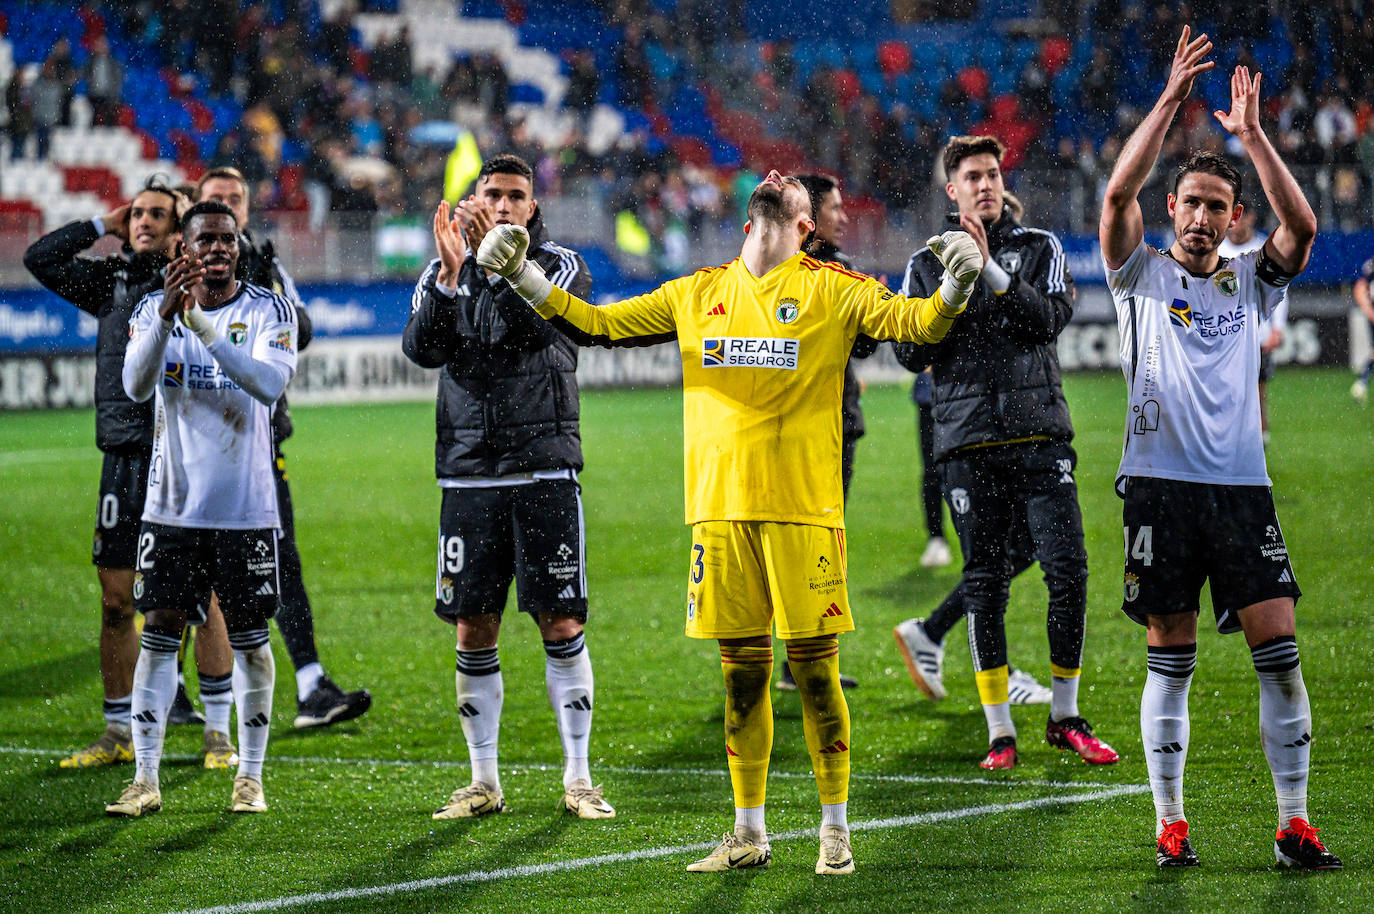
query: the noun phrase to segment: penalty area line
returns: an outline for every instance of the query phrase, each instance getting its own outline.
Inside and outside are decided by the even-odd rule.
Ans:
[[[1066,781],[1034,779],[888,774],[872,774],[851,772],[850,781],[1013,787],[1035,787],[1077,789],[1109,788],[1118,785],[1092,781]],[[365,766],[409,768],[469,769],[470,761],[352,758],[321,756],[282,756],[268,755],[267,762],[272,764]],[[597,765],[597,772],[637,776],[700,777],[729,777],[728,769],[677,767],[634,767]],[[71,751],[0,745],[0,755],[15,755],[37,757],[66,757]],[[563,766],[547,763],[511,763],[503,768],[503,776],[516,776],[528,772],[562,772]],[[203,754],[170,754],[161,757],[164,763],[201,763]],[[814,779],[813,772],[781,771],[769,771],[769,779]]]
[[[511,879],[542,876],[612,864],[624,864],[713,850],[717,841],[646,849],[545,863],[476,871],[377,886],[344,889],[180,911],[173,914],[252,914],[308,905],[405,894],[465,884],[478,884]],[[887,830],[939,823],[980,816],[1024,811],[1048,807],[1103,801],[1148,792],[1148,786],[1136,784],[1118,786],[1086,793],[1039,798],[1016,802],[982,805],[857,822],[851,825],[851,832]],[[814,828],[771,834],[770,843],[816,837]]]

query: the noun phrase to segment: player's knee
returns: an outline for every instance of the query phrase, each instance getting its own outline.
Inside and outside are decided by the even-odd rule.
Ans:
[[[577,617],[562,613],[542,612],[535,614],[535,620],[544,642],[557,641],[562,641],[573,638],[582,633],[584,629],[583,622]]]
[[[501,617],[495,612],[456,618],[457,646],[459,650],[484,650],[497,646]]]
[[[127,600],[121,600],[117,597],[102,595],[102,625],[105,629],[116,630],[121,630],[132,624],[134,609],[131,595]]]

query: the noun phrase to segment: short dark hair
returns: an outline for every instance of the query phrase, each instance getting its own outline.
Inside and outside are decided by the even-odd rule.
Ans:
[[[830,176],[816,173],[805,173],[795,175],[810,196],[813,222],[818,215],[822,199],[831,191],[839,186],[838,180]]]
[[[183,214],[182,221],[183,230],[189,226],[192,219],[198,216],[209,215],[227,215],[233,220],[237,229],[238,226],[237,219],[232,209],[227,205],[219,201],[211,200],[198,202]]]
[[[995,137],[988,135],[977,135],[975,136],[954,136],[949,139],[942,151],[942,159],[946,175],[952,178],[963,160],[974,155],[993,154],[1000,166],[1005,150],[1004,145]]]
[[[180,212],[186,210],[190,202],[178,189],[167,184],[168,176],[162,173],[155,173],[147,178],[139,193],[152,192],[162,194],[168,197],[172,204],[171,209],[172,225],[174,230],[179,229],[181,224]]]
[[[1238,169],[1225,157],[1215,153],[1203,151],[1193,151],[1176,171],[1172,190],[1176,196],[1178,187],[1184,177],[1190,173],[1210,174],[1221,178],[1231,185],[1233,192],[1233,206],[1241,202],[1242,194],[1242,177]]]
[[[513,154],[500,154],[485,162],[479,172],[478,181],[492,174],[513,174],[526,178],[533,187],[534,179],[534,172],[530,165],[522,158]]]

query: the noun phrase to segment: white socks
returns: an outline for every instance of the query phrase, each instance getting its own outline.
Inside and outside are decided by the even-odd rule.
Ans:
[[[1052,676],[1051,688],[1052,692],[1050,719],[1056,721],[1062,721],[1068,718],[1075,718],[1080,716],[1078,708],[1078,695],[1081,676],[1066,677]]]
[[[546,663],[546,683],[549,700],[555,714],[564,754],[564,769],[563,782],[566,789],[579,779],[590,784],[588,756],[594,692],[593,671],[582,633],[559,641],[545,641]]]
[[[1161,821],[1171,824],[1183,818],[1183,778],[1190,732],[1188,696],[1196,661],[1196,643],[1187,646],[1149,647],[1147,651],[1148,672],[1141,703],[1141,734],[1155,807],[1156,836],[1162,831]]]
[[[1301,673],[1299,654],[1294,636],[1284,636],[1269,640],[1251,649],[1260,689],[1260,727],[1263,749],[1271,771],[1277,798],[1280,827],[1287,828],[1292,817],[1307,819],[1306,803],[1311,741],[1311,717],[1308,696]]]
[[[206,721],[204,729],[208,731],[216,731],[228,735],[231,712],[233,706],[232,667],[230,674],[220,677],[214,677],[198,674],[200,700],[204,708]]]
[[[761,804],[755,807],[742,808],[736,806],[735,832],[739,833],[743,832],[752,837],[759,838],[766,838],[765,817],[765,805]]]
[[[1016,739],[1016,730],[1011,718],[1009,702],[1001,702],[996,704],[982,704],[987,723],[989,735],[989,744],[1000,738],[1007,737]]]
[[[320,662],[316,661],[305,665],[295,672],[296,680],[298,701],[304,701],[315,689],[324,675],[324,669]]]
[[[833,825],[848,830],[847,819],[847,802],[832,804],[821,804],[822,815],[821,826]]]
[[[499,729],[504,693],[497,648],[466,651],[458,649],[455,679],[457,706],[462,719],[462,728],[469,750],[473,781],[483,783],[499,791],[498,756]]]
[[[177,652],[180,646],[180,633],[145,625],[141,638],[141,647],[135,669],[131,713],[132,738],[136,764],[135,779],[157,787],[166,726],[166,718],[177,689]]]
[[[249,777],[261,782],[263,765],[269,735],[275,674],[275,666],[268,639],[268,630],[265,624],[261,629],[248,632],[230,633],[229,640],[234,652],[232,687],[237,706],[238,726],[238,751],[240,762],[236,777]]]

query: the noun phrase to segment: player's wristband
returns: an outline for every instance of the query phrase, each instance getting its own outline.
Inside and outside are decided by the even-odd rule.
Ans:
[[[553,285],[538,264],[527,257],[515,275],[507,277],[507,281],[516,292],[529,304],[535,306],[543,303],[550,295]]]
[[[218,333],[214,325],[208,318],[198,304],[182,312],[182,321],[208,348],[218,337]]]
[[[956,313],[963,310],[972,291],[972,285],[966,286],[959,283],[947,271],[943,277],[939,289],[940,299],[948,308]]]
[[[995,260],[988,260],[983,267],[981,274],[995,294],[1003,294],[1009,289],[1011,282],[1011,277]]]

